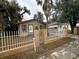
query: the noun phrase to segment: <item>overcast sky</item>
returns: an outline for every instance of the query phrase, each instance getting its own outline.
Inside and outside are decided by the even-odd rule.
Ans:
[[[42,12],[44,15],[42,8],[42,7],[37,5],[36,0],[16,0],[19,4],[22,8],[23,7],[26,6],[28,10],[29,9],[31,13],[31,15],[29,15],[26,13],[24,14],[23,21],[31,19],[33,19],[34,14],[37,14],[38,11]],[[52,1],[55,2],[55,0]],[[8,0],[10,1],[12,0]],[[44,18],[45,19],[45,15]],[[43,1],[44,1],[45,0],[43,0]],[[46,21],[47,20],[45,20],[45,21]]]
[[[24,14],[24,18],[23,21],[26,20],[32,19],[35,13],[36,14],[38,11],[43,12],[41,6],[37,6],[36,0],[17,0],[17,1],[21,7],[25,6],[31,11],[31,15],[26,14],[28,13]]]

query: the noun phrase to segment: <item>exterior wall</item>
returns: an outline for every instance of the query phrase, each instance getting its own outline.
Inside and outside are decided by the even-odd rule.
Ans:
[[[75,27],[74,30],[74,34],[79,35],[79,27]]]
[[[44,43],[47,44],[48,42],[48,33],[47,29],[43,29],[44,35]]]
[[[58,35],[56,34],[60,32],[61,33],[67,33],[67,25],[65,24],[54,24],[53,26],[53,24],[49,26],[48,29],[49,36],[56,35]]]
[[[74,28],[74,34],[77,34],[77,28]]]
[[[39,34],[39,30],[35,30],[34,32],[34,36],[35,40],[34,39],[36,48],[40,47],[40,43],[39,39],[40,41],[39,37],[40,39]]]
[[[24,23],[19,24],[19,26],[18,26],[19,28],[18,28],[20,32],[20,37],[28,36],[30,34],[28,33],[29,31],[28,30],[29,30],[29,25],[33,25],[33,35],[35,39],[34,39],[36,47],[40,47],[41,46],[41,41],[44,43],[44,41],[46,41],[47,40],[47,36],[46,35],[47,34],[47,31],[42,29],[45,28],[46,25],[43,24],[39,22],[36,21],[24,22]],[[23,25],[27,25],[27,31],[26,32],[23,32],[22,27],[23,27]],[[41,34],[43,34],[43,35],[40,35],[40,32],[41,32]],[[43,36],[43,35],[45,35]],[[42,40],[40,41],[40,40]],[[45,39],[45,40],[44,39]]]
[[[36,30],[34,31],[35,43],[36,47],[40,47],[41,45],[49,43],[48,42],[48,40],[47,29],[42,29],[40,30]],[[40,36],[40,34],[41,34],[41,35]]]
[[[77,33],[79,36],[79,27],[77,27]]]
[[[34,32],[34,31],[37,25],[39,31],[40,29],[40,25],[45,26],[44,24],[39,23],[36,21],[32,21],[30,22],[26,22],[19,25],[19,30],[21,35],[28,35],[29,30],[28,32],[29,29],[29,25],[33,25],[33,34]],[[28,27],[26,29],[28,30],[25,32],[24,31],[23,33],[22,26],[25,25]]]
[[[79,23],[77,23],[76,26],[76,31],[79,36]]]

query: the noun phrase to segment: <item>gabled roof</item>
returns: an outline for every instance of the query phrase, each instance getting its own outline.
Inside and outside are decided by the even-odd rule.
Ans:
[[[30,22],[35,21],[42,24],[46,25],[46,23],[39,21],[35,19],[31,19],[29,20],[24,21],[17,23],[20,24]]]

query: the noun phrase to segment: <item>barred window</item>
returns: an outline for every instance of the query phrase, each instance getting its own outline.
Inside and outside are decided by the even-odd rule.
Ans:
[[[22,25],[22,31],[25,32],[27,31],[27,25]]]

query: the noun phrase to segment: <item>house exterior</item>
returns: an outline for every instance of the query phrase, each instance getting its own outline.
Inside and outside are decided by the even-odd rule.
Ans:
[[[48,25],[48,29],[49,37],[51,35],[55,35],[59,33],[61,33],[61,34],[66,32],[66,28],[68,27],[68,24],[64,23],[58,24],[60,23],[54,22],[56,23],[52,23]]]
[[[77,23],[75,28],[74,29],[74,34],[79,35],[79,20],[77,20]]]
[[[75,30],[75,34],[78,34],[79,36],[79,23],[77,23]]]
[[[34,30],[38,30],[42,29],[46,27],[46,24],[42,22],[38,21],[34,19],[30,19],[32,20],[23,21],[18,24],[18,30],[19,30],[21,35],[30,35],[34,34]]]

